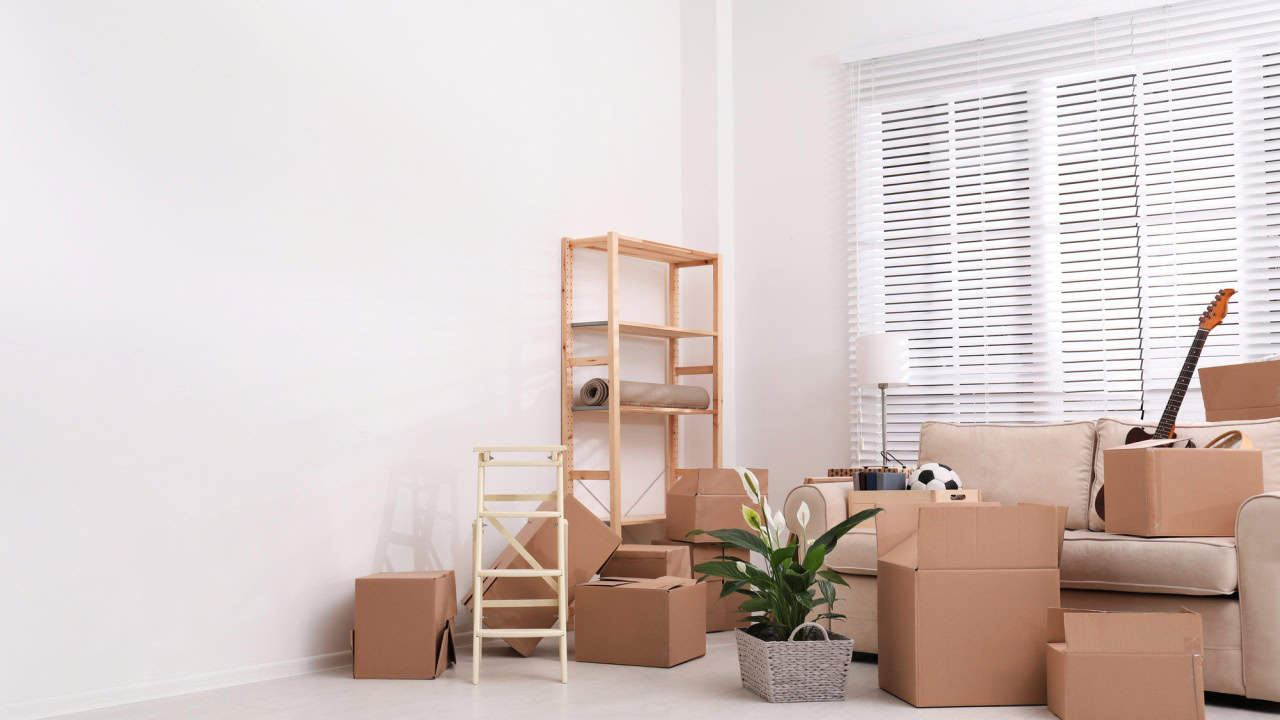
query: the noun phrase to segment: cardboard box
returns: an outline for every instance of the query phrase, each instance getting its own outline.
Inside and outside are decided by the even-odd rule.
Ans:
[[[1106,501],[1106,532],[1152,537],[1165,536],[1234,536],[1237,511],[1245,499],[1263,491],[1262,452],[1257,450],[1153,447],[1140,443],[1103,451]]]
[[[1046,649],[1048,708],[1062,720],[1204,720],[1203,637],[1200,615],[1192,612],[1168,613],[1100,612],[1053,608],[1048,611],[1048,642]]]
[[[670,667],[704,655],[706,651],[705,589],[690,578],[664,577],[660,578],[601,578],[578,587],[574,661],[662,667]]]
[[[1210,422],[1280,417],[1280,359],[1258,362],[1199,368],[1199,377],[1206,418]]]
[[[666,532],[669,539],[703,543],[719,543],[716,539],[707,535],[687,537],[688,532],[697,529],[706,531],[733,528],[749,530],[741,510],[742,505],[750,504],[740,478],[735,470],[726,468],[712,469],[684,469],[667,492],[666,503]],[[761,494],[768,494],[768,473],[766,469],[752,469],[760,485]]]
[[[1044,619],[1048,608],[1059,606],[1059,555],[1067,509],[1034,505],[1004,507],[989,503],[892,505],[879,515],[877,596],[879,687],[918,707],[1046,704],[1044,645],[1047,637]]]
[[[739,592],[722,598],[720,594],[723,588],[723,580],[709,580],[701,583],[706,589],[706,620],[707,632],[717,632],[731,630],[748,625],[747,614],[739,611],[737,607],[749,597]],[[722,544],[694,543],[670,540],[663,541],[655,540],[654,545],[671,544],[689,548],[692,568],[723,556],[749,563],[751,555],[748,551]],[[695,572],[689,576],[695,578],[700,575]]]
[[[654,544],[649,545],[623,544],[618,547],[600,572],[601,576],[618,577],[653,578],[668,576],[692,578],[691,556],[688,544]]]
[[[944,490],[852,490],[847,497],[848,516],[864,510],[898,504],[955,503],[970,503],[983,501],[981,491],[977,489],[962,489],[954,491]],[[855,529],[865,528],[873,531],[875,527],[875,516],[859,525]]]
[[[386,572],[355,579],[354,625],[351,635],[353,655],[353,678],[432,679],[442,674],[455,659],[452,628],[457,606],[454,572],[447,570],[423,572]]]
[[[564,497],[565,516],[568,522],[567,552],[568,560],[568,601],[573,601],[576,586],[591,579],[620,544],[620,540],[607,525],[571,496]],[[550,628],[557,622],[557,609],[553,607],[531,607],[501,608],[489,607],[484,610],[485,626],[491,628]],[[555,567],[557,563],[557,532],[555,520],[536,518],[528,521],[515,536],[543,567]],[[484,583],[486,599],[556,599],[556,591],[542,578],[487,578]],[[509,544],[490,567],[494,568],[525,569],[531,567]],[[531,655],[541,638],[504,638],[505,642],[523,656]],[[554,510],[554,503],[548,501],[538,507],[544,510]],[[469,593],[463,603],[471,608],[471,597]]]

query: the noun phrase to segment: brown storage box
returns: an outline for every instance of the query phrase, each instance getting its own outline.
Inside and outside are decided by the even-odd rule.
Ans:
[[[725,468],[713,469],[683,469],[666,495],[666,532],[669,539],[701,543],[718,543],[719,541],[709,535],[687,536],[690,531],[697,529],[707,531],[732,528],[749,530],[741,510],[742,505],[750,503],[736,470]],[[768,484],[767,469],[752,469],[760,485],[761,493],[767,496]]]
[[[699,584],[704,585],[707,593],[706,604],[706,620],[707,632],[720,632],[748,626],[747,614],[739,611],[737,607],[749,597],[745,594],[737,593],[724,597],[720,596],[723,586],[723,580],[709,580]],[[751,555],[748,551],[722,544],[697,543],[669,540],[655,540],[652,544],[661,546],[669,544],[689,548],[692,567],[714,560],[723,555],[749,563]],[[698,573],[692,573],[690,577],[698,577]]]
[[[354,624],[351,639],[353,651],[353,676],[357,678],[432,679],[441,675],[454,660],[452,621],[456,614],[456,591],[453,571],[430,571],[426,572],[390,572],[355,579]]]
[[[1200,368],[1198,372],[1206,418],[1210,422],[1280,417],[1280,360]]]
[[[693,577],[691,567],[691,556],[687,545],[674,545],[653,543],[649,545],[631,544],[623,544],[618,547],[605,565],[600,571],[600,575],[611,577],[654,578],[665,576],[684,577]]]
[[[1187,611],[1175,613],[1100,612],[1052,608],[1048,615],[1048,642],[1046,650],[1048,708],[1062,720],[1204,720],[1203,673],[1203,639],[1200,615]]]
[[[575,661],[659,667],[671,667],[706,654],[705,589],[690,578],[663,577],[659,578],[604,578],[578,586],[575,642]]]
[[[1263,491],[1261,452],[1257,450],[1149,447],[1143,443],[1104,451],[1104,465],[1106,509],[1105,526],[1107,532],[1151,537],[1164,536],[1234,536],[1237,511],[1245,499]]]
[[[597,517],[570,495],[564,498],[564,512],[568,523],[567,546],[568,601],[573,602],[576,586],[591,579],[604,564],[620,543],[620,539]],[[521,528],[515,536],[544,568],[557,567],[557,532],[555,520],[535,517]],[[485,626],[491,628],[549,628],[555,625],[557,612],[555,607],[489,608],[484,609]],[[541,578],[487,578],[484,583],[486,599],[553,599],[557,597],[556,591]],[[490,567],[497,569],[526,569],[531,567],[509,544]],[[523,656],[530,656],[541,638],[504,638],[505,642]],[[554,510],[554,503],[547,502],[538,507],[542,510]],[[471,598],[469,593],[464,602],[470,609]]]
[[[917,707],[1045,704],[1045,619],[1047,608],[1059,606],[1059,555],[1067,509],[1033,505],[1002,507],[991,503],[892,505],[879,515],[878,532],[879,554],[877,588],[880,687]]]
[[[848,516],[852,516],[857,512],[878,507],[882,508],[892,504],[962,503],[982,502],[981,490],[975,489],[961,489],[956,491],[944,490],[890,490],[876,491],[856,490],[850,491],[847,497]],[[859,525],[855,529],[863,528],[875,530],[875,516]]]

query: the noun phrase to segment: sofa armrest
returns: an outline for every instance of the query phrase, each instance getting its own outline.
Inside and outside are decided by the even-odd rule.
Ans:
[[[783,512],[788,529],[794,534],[802,533],[806,538],[815,538],[831,527],[847,518],[847,495],[854,487],[853,481],[848,482],[830,482],[801,485],[791,490],[786,497]],[[802,501],[807,503],[810,510],[810,520],[803,528],[796,515]]]
[[[1253,496],[1245,501],[1238,511],[1236,531],[1241,619],[1243,680],[1247,697],[1280,701],[1280,492],[1269,492]]]

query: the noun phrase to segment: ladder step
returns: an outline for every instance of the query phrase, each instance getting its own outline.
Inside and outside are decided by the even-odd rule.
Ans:
[[[481,600],[481,604],[483,609],[494,608],[527,607],[558,607],[558,599],[552,598],[550,599],[499,600]]]
[[[537,494],[503,494],[487,494],[483,497],[485,501],[505,502],[506,501],[550,501],[556,498],[555,493]]]
[[[482,628],[479,632],[479,636],[483,638],[529,638],[552,637],[559,637],[563,635],[565,631],[558,629],[500,629]]]
[[[548,460],[539,461],[533,460],[527,461],[482,461],[480,464],[485,467],[556,467],[561,465],[560,461]]]
[[[563,571],[558,569],[485,569],[478,572],[479,577],[557,577],[561,576]]]
[[[557,518],[561,517],[561,513],[554,511],[482,511],[479,516],[487,518]]]

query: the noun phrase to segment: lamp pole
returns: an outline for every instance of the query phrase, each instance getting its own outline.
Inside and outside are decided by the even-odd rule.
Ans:
[[[887,468],[888,467],[887,438],[886,411],[885,401],[886,395],[887,383],[882,382],[878,384],[880,392],[881,430],[881,447],[882,465]]]

